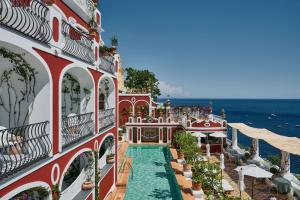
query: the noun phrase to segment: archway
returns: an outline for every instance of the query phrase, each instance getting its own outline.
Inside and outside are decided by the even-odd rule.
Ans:
[[[8,176],[42,159],[46,158],[50,154],[52,147],[52,135],[50,135],[50,128],[49,124],[51,120],[51,89],[52,85],[50,75],[44,61],[38,55],[5,42],[0,42],[0,96],[0,145],[1,149],[0,156],[0,179]]]
[[[61,120],[62,118],[61,125],[62,123],[61,132],[61,139],[62,147],[64,148],[74,144],[81,140],[85,137],[94,134],[94,85],[92,76],[89,73],[87,69],[79,67],[71,67],[65,71],[61,79]]]
[[[98,159],[99,157],[98,165],[99,169],[103,170],[104,169],[106,165],[112,164],[114,163],[115,147],[115,140],[114,136],[110,134],[105,138],[104,139],[100,146],[99,151]]]
[[[109,77],[102,77],[99,82],[99,131],[102,131],[114,125],[115,121],[115,111],[116,93],[114,81]]]
[[[70,163],[67,165],[62,177],[61,182],[61,198],[64,199],[73,199],[81,190],[82,186],[85,181],[90,181],[94,184],[95,164],[94,155],[92,151],[84,151],[79,154],[77,154],[72,158]]]

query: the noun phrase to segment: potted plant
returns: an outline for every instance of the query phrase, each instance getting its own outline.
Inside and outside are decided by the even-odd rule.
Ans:
[[[94,175],[94,156],[90,153],[85,155],[87,156],[87,163],[85,167],[85,171],[86,179],[82,185],[82,190],[89,190],[93,188],[94,186],[92,179],[92,178]]]
[[[114,54],[116,53],[116,51],[118,44],[118,38],[115,36],[114,35],[111,39],[111,43],[112,47],[111,46],[112,54]]]
[[[191,171],[192,167],[193,164],[197,161],[199,156],[200,156],[200,149],[197,145],[196,143],[191,143],[193,144],[188,145],[183,148],[184,156],[185,154],[185,159],[186,163],[183,166],[184,172]]]
[[[197,190],[198,191],[202,189],[202,183],[204,180],[204,163],[200,161],[196,161],[194,164],[193,168],[192,181],[192,186],[193,190]]]
[[[60,198],[60,192],[58,186],[58,184],[52,186],[52,191],[51,189],[52,193],[52,196],[53,200],[59,200]]]
[[[95,20],[93,19],[92,19],[89,24],[89,34],[91,38],[95,38],[97,35],[97,24]]]
[[[115,162],[114,158],[115,154],[112,153],[113,148],[114,144],[114,139],[112,138],[111,137],[108,141],[108,148],[110,149],[110,153],[106,156],[106,163],[109,164],[113,164]]]

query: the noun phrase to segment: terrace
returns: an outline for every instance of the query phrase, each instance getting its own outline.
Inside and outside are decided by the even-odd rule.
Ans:
[[[103,70],[109,73],[114,75],[116,71],[116,68],[114,62],[114,57],[110,55],[100,55],[100,63],[98,67]]]
[[[38,163],[49,156],[52,150],[52,145],[50,127],[51,122],[50,117],[50,107],[44,104],[50,105],[50,80],[46,69],[40,61],[28,52],[20,48],[7,43],[2,42],[0,52],[1,55],[0,60],[1,65],[0,70],[0,159],[0,179],[6,178],[22,170]]]
[[[68,70],[64,75],[62,82],[62,88],[61,92],[62,96],[61,103],[61,137],[62,147],[65,148],[74,144],[78,143],[83,140],[88,136],[94,135],[94,98],[92,98],[94,95],[94,88],[92,78],[87,71],[79,67],[75,67]]]
[[[103,132],[102,131],[111,127],[114,126],[115,122],[115,102],[116,100],[115,87],[114,83],[112,79],[108,77],[105,77],[100,80],[99,85],[99,105],[98,109],[99,115],[99,132]]]
[[[39,0],[25,1],[5,0],[0,1],[0,9],[1,13],[0,24],[1,25],[8,29],[15,31],[42,43],[48,44],[52,38],[52,31],[49,22],[48,16],[49,10],[45,4]]]

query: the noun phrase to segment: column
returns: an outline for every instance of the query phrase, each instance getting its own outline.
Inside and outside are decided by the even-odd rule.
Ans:
[[[162,144],[163,142],[163,128],[161,127],[159,127],[159,144]]]
[[[132,136],[133,132],[132,127],[128,127],[130,128],[126,128],[127,141],[131,144],[132,142],[133,134]]]
[[[171,128],[168,127],[167,130],[167,143],[170,144],[171,142]]]
[[[141,127],[138,127],[137,130],[137,143],[140,144],[141,142],[141,136],[142,132]]]
[[[252,141],[252,156],[253,160],[255,160],[259,159],[260,155],[259,157],[259,140],[255,138],[253,138]]]
[[[234,149],[238,149],[238,142],[237,133],[237,129],[233,128],[232,128],[232,148]]]
[[[281,152],[281,172],[282,176],[286,178],[291,176],[290,169],[290,154],[288,152],[282,151]]]

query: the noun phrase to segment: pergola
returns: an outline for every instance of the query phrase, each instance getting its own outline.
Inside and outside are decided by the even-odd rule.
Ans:
[[[252,144],[254,152],[253,159],[259,158],[259,139],[263,140],[269,144],[281,150],[281,162],[282,176],[286,177],[290,177],[290,154],[300,155],[300,139],[296,137],[289,137],[280,135],[263,128],[254,128],[247,125],[243,123],[228,123],[228,126],[232,127],[232,149],[236,149],[240,148],[236,145],[238,144],[237,131],[238,130],[243,134],[251,138],[252,138]]]

